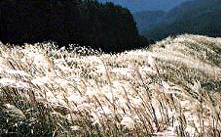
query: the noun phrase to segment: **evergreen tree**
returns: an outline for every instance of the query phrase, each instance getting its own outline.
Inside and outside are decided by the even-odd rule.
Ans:
[[[90,46],[96,49],[102,48],[104,52],[118,52],[145,46],[149,44],[145,38],[138,35],[138,31],[132,15],[129,10],[118,5],[114,5],[111,1],[105,4],[101,4],[96,0],[57,0],[2,0],[0,4],[1,24],[1,41],[4,43],[10,43],[17,44],[41,42],[51,40],[57,42],[59,46],[67,46],[72,43],[78,44],[84,46]]]

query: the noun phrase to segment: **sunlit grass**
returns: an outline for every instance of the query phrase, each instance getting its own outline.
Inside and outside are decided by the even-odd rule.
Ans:
[[[143,49],[131,51],[127,51],[117,54],[106,54],[83,47],[79,47],[68,50],[62,48],[58,50],[53,43],[49,43],[30,45],[27,44],[23,47],[5,45],[1,44],[0,57],[0,87],[0,136],[108,136],[183,136],[221,136],[221,38],[211,38],[203,36],[191,35],[179,35],[175,38],[170,37],[153,45],[148,49]]]

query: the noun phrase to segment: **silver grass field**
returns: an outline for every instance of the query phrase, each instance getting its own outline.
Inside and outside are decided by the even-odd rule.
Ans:
[[[31,136],[66,137],[85,136],[89,137],[100,136],[124,137],[131,136],[149,136],[208,137],[221,137],[221,38],[212,38],[204,36],[184,34],[176,37],[169,37],[152,45],[147,49],[143,49],[128,51],[118,54],[107,54],[82,47],[78,47],[68,50],[64,48],[57,50],[56,46],[52,43],[38,43],[34,45],[27,44],[22,47],[0,44],[0,136]]]

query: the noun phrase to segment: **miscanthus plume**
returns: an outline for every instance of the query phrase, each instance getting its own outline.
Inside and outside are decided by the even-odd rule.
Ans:
[[[1,44],[0,49],[0,115],[0,136],[108,136],[217,136],[221,136],[221,57],[221,38],[213,38],[202,36],[185,34],[174,38],[170,37],[158,42],[147,49],[141,49],[115,54],[107,54],[82,47],[77,47],[70,51],[63,48],[59,49],[52,43],[43,44],[39,43],[32,45],[27,44],[23,47],[5,45]]]

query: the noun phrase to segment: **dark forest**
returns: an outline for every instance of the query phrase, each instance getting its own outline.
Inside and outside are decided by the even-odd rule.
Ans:
[[[121,52],[125,50],[129,50],[148,46],[149,44],[155,42],[139,35],[136,27],[136,23],[134,20],[132,15],[129,10],[118,5],[115,5],[110,2],[103,4],[95,0],[88,0],[84,1],[80,0],[13,0],[1,0],[0,5],[0,13],[1,17],[0,22],[1,28],[0,32],[1,32],[0,38],[1,42],[5,44],[8,43],[21,45],[25,43],[32,43],[48,41],[53,41],[57,43],[59,47],[68,47],[69,44],[77,44],[81,46],[89,46],[95,49],[101,49],[105,52]]]

